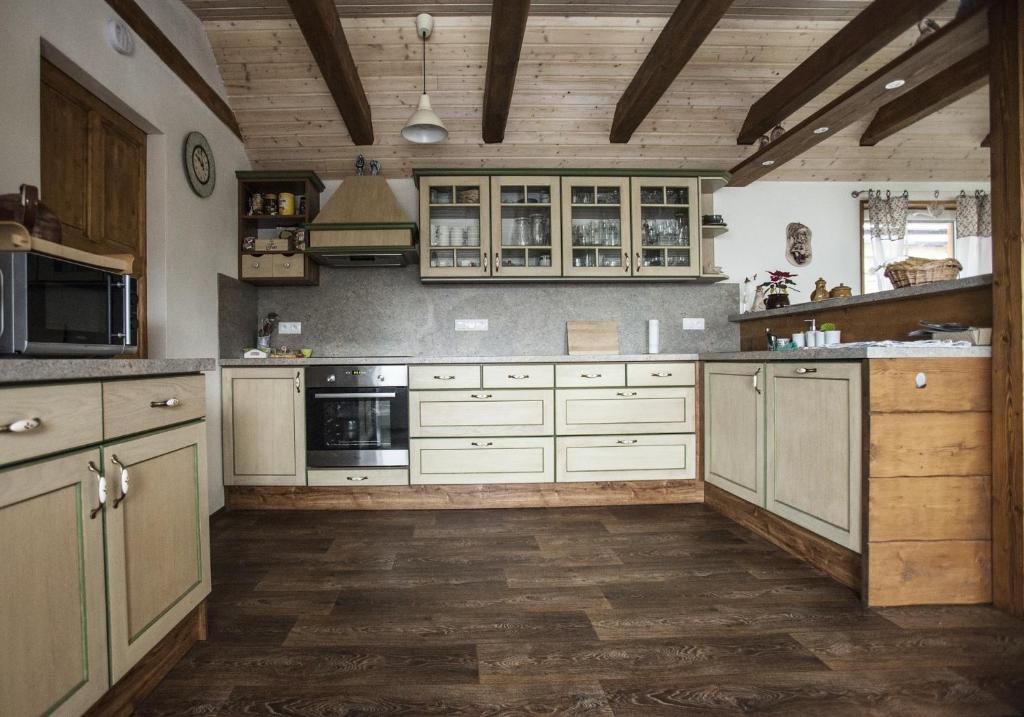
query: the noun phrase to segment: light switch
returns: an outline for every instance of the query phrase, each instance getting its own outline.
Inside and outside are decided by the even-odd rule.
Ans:
[[[461,320],[455,320],[455,332],[470,331],[489,331],[489,323],[488,319],[463,319]]]
[[[705,330],[705,318],[683,318],[683,324],[682,326],[683,330]]]
[[[283,335],[286,334],[302,334],[301,322],[280,322],[278,325],[278,333]]]

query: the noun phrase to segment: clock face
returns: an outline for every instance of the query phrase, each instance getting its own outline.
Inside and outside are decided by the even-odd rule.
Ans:
[[[187,179],[194,193],[201,197],[209,197],[214,190],[216,179],[215,164],[211,148],[205,137],[200,132],[191,132],[185,137],[184,150],[184,166]]]

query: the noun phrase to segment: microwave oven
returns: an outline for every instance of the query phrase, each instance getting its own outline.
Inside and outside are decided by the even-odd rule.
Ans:
[[[0,252],[0,356],[62,356],[99,357],[138,353],[137,281],[132,277],[74,262],[33,252]]]

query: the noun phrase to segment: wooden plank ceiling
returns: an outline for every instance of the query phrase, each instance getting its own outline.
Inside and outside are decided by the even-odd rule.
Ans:
[[[323,78],[284,0],[185,0],[203,19],[253,164],[258,169],[312,168],[328,179],[349,176],[357,152],[382,160],[385,176],[406,176],[414,167],[574,167],[728,169],[752,154],[754,148],[735,144],[749,107],[868,4],[858,0],[737,0],[626,144],[609,143],[614,108],[656,39],[678,0],[644,0],[635,4],[533,0],[503,144],[485,144],[480,135],[491,3],[390,1],[371,4],[341,0],[342,23],[373,113],[374,147],[354,147]],[[982,88],[871,147],[858,146],[870,115],[770,174],[769,180],[974,181],[988,179],[989,153],[978,145],[988,132],[988,88]],[[427,82],[433,105],[450,130],[450,140],[439,145],[412,145],[398,134],[419,100],[420,47],[412,18],[423,9],[439,15],[428,49]],[[899,37],[787,120],[790,128],[911,46],[918,33],[914,29]],[[946,3],[932,16],[949,19],[957,3]]]

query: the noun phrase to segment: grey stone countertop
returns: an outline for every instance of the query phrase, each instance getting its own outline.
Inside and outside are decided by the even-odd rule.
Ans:
[[[700,355],[701,360],[710,362],[721,361],[777,361],[781,360],[800,361],[838,360],[890,359],[955,358],[975,358],[991,356],[991,346],[979,346],[959,348],[951,347],[877,347],[851,346],[850,347],[801,349],[790,351],[745,351],[704,353]]]
[[[284,359],[259,359],[223,358],[218,362],[225,367],[332,365],[338,364],[371,365],[403,364],[408,365],[463,364],[568,363],[669,361],[696,361],[700,357],[697,353],[685,354],[595,355],[505,356],[490,356],[430,357],[416,356],[322,357]]]
[[[102,359],[46,358],[20,359],[0,359],[0,384],[13,384],[20,383],[140,377],[174,374],[183,374],[212,371],[217,368],[216,359],[208,358],[184,359]]]
[[[868,304],[881,301],[901,300],[921,296],[990,285],[992,281],[992,274],[986,274],[966,278],[940,282],[842,298],[827,299],[815,302],[804,302],[776,309],[742,314],[733,314],[728,317],[730,322],[739,322],[834,309],[861,304]],[[935,320],[941,320],[940,316]]]

